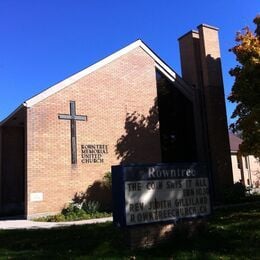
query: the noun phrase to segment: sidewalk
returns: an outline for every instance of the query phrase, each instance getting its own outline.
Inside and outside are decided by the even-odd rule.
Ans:
[[[0,230],[23,229],[48,229],[60,227],[65,227],[75,225],[82,225],[99,223],[110,222],[112,221],[112,217],[106,217],[108,218],[104,218],[85,220],[78,221],[64,222],[39,222],[28,220],[0,220]]]

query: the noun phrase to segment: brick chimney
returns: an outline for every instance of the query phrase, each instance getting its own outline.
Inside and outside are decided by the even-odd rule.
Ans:
[[[203,24],[198,27],[198,31],[191,31],[179,38],[182,74],[183,79],[192,86],[195,92],[194,112],[195,116],[196,132],[199,160],[208,162],[211,179],[213,185],[214,201],[222,200],[225,189],[232,185],[233,181],[231,163],[231,157],[229,145],[227,121],[226,112],[224,90],[222,74],[219,43],[218,32],[218,28]]]

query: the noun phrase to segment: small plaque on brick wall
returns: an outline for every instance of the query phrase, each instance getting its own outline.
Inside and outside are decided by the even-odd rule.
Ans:
[[[43,193],[41,192],[36,192],[34,193],[30,193],[30,201],[33,202],[43,201]]]
[[[87,144],[85,145],[81,145],[81,162],[84,163],[90,164],[91,163],[97,164],[104,163],[106,153],[107,155],[108,153],[108,145],[102,144]]]

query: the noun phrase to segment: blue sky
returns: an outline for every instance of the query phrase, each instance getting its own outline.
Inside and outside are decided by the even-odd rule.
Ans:
[[[178,42],[178,38],[201,23],[212,25],[220,28],[220,39],[222,59],[222,64],[226,98],[230,92],[234,80],[228,74],[229,69],[236,65],[235,56],[227,50],[235,44],[234,38],[236,32],[247,25],[254,29],[252,21],[256,14],[260,12],[260,0],[243,1],[239,0],[198,1],[148,0],[40,0],[0,0],[0,121],[4,118],[23,102],[38,93],[56,83],[81,70],[140,38],[168,64],[178,73],[181,74]],[[227,102],[227,111],[229,118],[234,107]]]

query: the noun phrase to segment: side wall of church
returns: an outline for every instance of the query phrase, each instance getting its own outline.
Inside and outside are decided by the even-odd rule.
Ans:
[[[111,171],[111,165],[140,162],[145,163],[155,163],[161,161],[160,142],[158,127],[158,116],[156,102],[157,93],[154,61],[141,48],[137,48],[86,76],[62,90],[27,109],[27,214],[29,218],[39,214],[47,214],[59,212],[65,204],[72,200],[77,192],[85,192],[92,195],[99,192],[100,182],[106,172]],[[69,114],[69,101],[76,101],[76,115],[87,115],[87,121],[77,121],[76,125],[77,137],[77,164],[71,164],[71,151],[70,120],[58,120],[58,114]],[[94,157],[99,158],[98,162],[87,161],[86,155],[92,152]],[[105,145],[103,146],[95,146],[95,151],[88,145]]]
[[[2,127],[0,124],[0,215],[2,211]]]
[[[2,127],[2,140],[1,145],[2,149],[1,158],[1,185],[1,203],[2,205],[1,209],[2,213],[9,214],[23,214],[24,206],[24,137],[24,127],[9,127]]]

